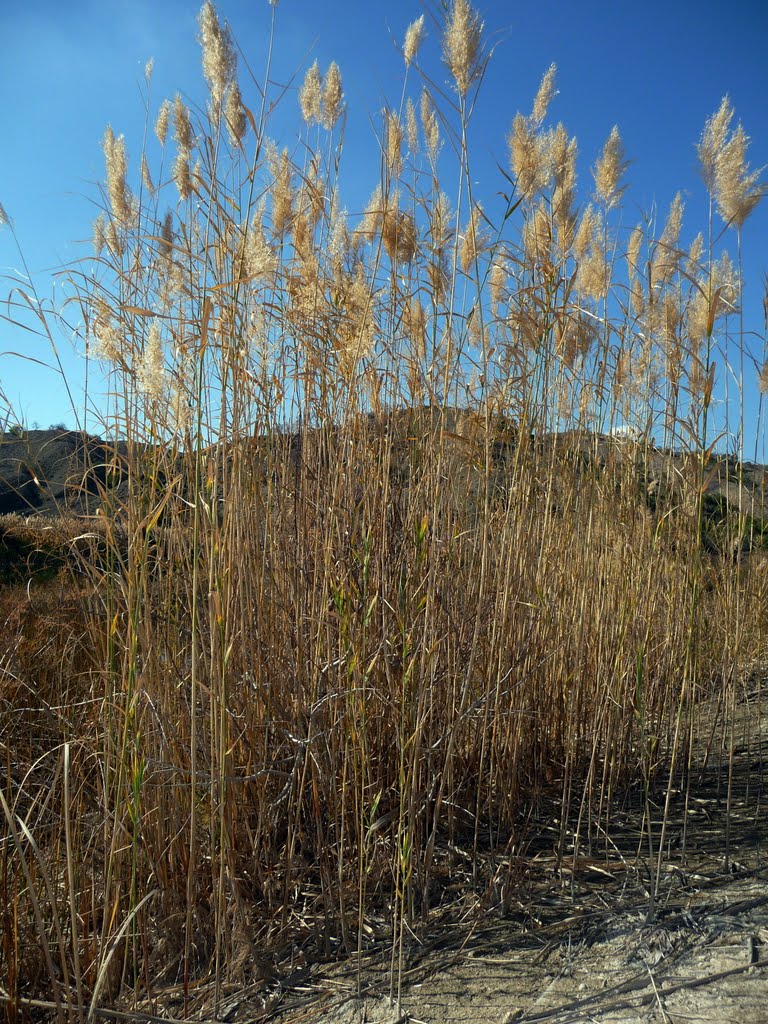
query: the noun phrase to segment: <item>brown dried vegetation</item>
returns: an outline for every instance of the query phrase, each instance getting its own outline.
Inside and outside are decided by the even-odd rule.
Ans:
[[[515,118],[509,141],[514,184],[496,228],[466,186],[473,178],[461,120],[484,71],[482,23],[467,2],[454,0],[442,46],[459,98],[440,115],[427,90],[419,102],[426,155],[414,153],[415,116],[385,115],[381,181],[356,231],[340,210],[337,161],[344,126],[340,70],[311,67],[300,91],[303,164],[265,141],[269,114],[252,112],[237,82],[233,43],[209,3],[200,18],[211,101],[205,113],[164,103],[156,126],[174,182],[134,194],[123,141],[105,136],[107,170],[95,263],[76,283],[91,359],[103,361],[115,405],[104,432],[123,438],[128,481],[119,493],[105,486],[94,519],[50,526],[69,553],[54,581],[0,592],[0,751],[3,757],[0,902],[11,910],[0,938],[0,981],[14,1022],[30,998],[47,993],[68,1021],[89,1004],[155,1005],[174,989],[190,1014],[198,987],[209,986],[214,1017],[229,986],[265,980],[270,958],[361,953],[372,936],[392,936],[394,976],[408,931],[427,933],[458,858],[470,859],[477,906],[488,913],[499,865],[525,849],[527,830],[544,807],[559,809],[549,825],[559,864],[609,842],[615,796],[663,783],[689,785],[688,760],[702,696],[735,691],[742,671],[765,654],[768,576],[749,550],[765,543],[765,488],[745,485],[744,460],[714,463],[713,391],[719,330],[740,304],[741,272],[711,248],[683,255],[678,203],[660,241],[614,227],[626,163],[616,129],[595,167],[596,207],[577,204],[574,141],[544,123],[555,85],[549,69],[530,116]],[[739,231],[754,197],[754,178],[731,167],[744,139],[733,136],[727,152],[730,191],[713,165],[706,178]],[[663,826],[641,840],[650,902],[667,849]],[[449,133],[462,166],[456,195],[440,179],[441,133]],[[1,526],[7,542],[38,544],[40,527],[15,520]],[[408,74],[418,75],[418,22],[404,43]],[[712,469],[724,473],[725,504],[709,501]],[[609,435],[621,423],[637,429],[628,439]]]

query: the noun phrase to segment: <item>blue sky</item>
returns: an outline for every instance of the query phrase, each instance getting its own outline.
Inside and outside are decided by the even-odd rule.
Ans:
[[[517,110],[527,112],[543,72],[554,61],[558,66],[558,91],[549,118],[562,121],[579,142],[581,186],[590,187],[589,169],[614,123],[619,126],[631,164],[623,217],[629,227],[656,206],[662,219],[677,189],[686,192],[685,244],[705,225],[705,197],[697,173],[694,146],[707,119],[727,92],[753,143],[749,155],[753,168],[768,164],[768,0],[639,0],[545,0],[532,4],[495,1],[477,4],[486,25],[486,42],[496,46],[469,135],[478,187],[492,213],[493,194],[504,185],[495,164],[507,165],[505,136]],[[0,200],[10,217],[40,293],[60,303],[65,296],[49,272],[88,254],[103,162],[100,141],[107,122],[126,137],[130,157],[138,158],[144,126],[143,71],[147,58],[154,58],[151,121],[161,100],[179,91],[201,102],[205,95],[196,38],[199,3],[186,0],[29,0],[25,6],[0,0],[0,37],[5,42],[0,71],[2,157],[0,161]],[[279,0],[273,78],[284,84],[297,77],[272,126],[279,143],[290,145],[300,127],[295,90],[315,56],[323,69],[334,59],[342,69],[348,113],[343,180],[350,211],[363,203],[377,182],[379,169],[371,122],[386,100],[396,105],[402,86],[402,61],[395,48],[409,23],[425,10],[429,33],[423,49],[425,67],[442,83],[448,74],[438,61],[439,43],[428,13],[440,8],[440,0],[391,0],[385,4],[361,0]],[[66,395],[58,379],[35,364],[0,356],[0,382],[18,417],[29,423],[74,422]],[[217,5],[258,77],[263,69],[272,9],[265,0],[223,0]],[[768,199],[745,225],[744,247],[747,320],[762,331],[762,276],[768,269]],[[0,321],[0,353],[13,349],[44,360],[49,356],[44,344]],[[75,390],[85,361],[66,337],[58,337],[63,364]],[[20,265],[9,231],[0,229],[0,274],[13,273]],[[756,388],[749,387],[747,420],[756,418]],[[241,59],[241,84],[247,79]]]

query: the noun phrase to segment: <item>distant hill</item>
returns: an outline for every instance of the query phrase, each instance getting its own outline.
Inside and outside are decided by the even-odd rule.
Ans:
[[[62,514],[83,515],[93,513],[101,502],[100,491],[111,480],[117,480],[113,467],[121,457],[118,449],[96,437],[76,431],[53,429],[19,431],[0,435],[0,515],[14,513],[27,516],[33,514],[51,516]]]
[[[0,435],[0,515],[14,514],[24,516],[94,515],[108,492],[120,503],[128,496],[128,450],[125,442],[110,442],[89,434],[61,429],[17,431]],[[601,469],[631,455],[651,492],[660,491],[665,482],[692,478],[689,462],[694,456],[656,448],[631,439],[571,430],[564,433],[525,438],[526,448],[533,458],[551,459],[553,455],[572,463],[575,457],[584,468]],[[392,445],[392,461],[400,480],[408,480],[410,456],[421,438],[436,437],[441,427],[440,410],[434,407],[390,412],[383,417],[361,416],[354,425],[373,440],[387,439]],[[442,426],[447,443],[480,468],[484,433],[484,418],[466,410],[447,408]],[[708,503],[735,507],[739,497],[738,464],[733,458],[713,455],[706,468],[705,487]],[[318,430],[261,436],[248,440],[257,462],[280,452],[295,463],[307,458],[306,441],[317,438]],[[760,464],[744,463],[742,483],[743,504],[754,518],[768,521],[768,469]],[[491,451],[494,467],[494,485],[502,483],[520,439],[517,427],[509,421],[495,420],[491,429]],[[331,429],[322,448],[327,456],[338,433]],[[313,458],[317,456],[318,445],[312,442]]]

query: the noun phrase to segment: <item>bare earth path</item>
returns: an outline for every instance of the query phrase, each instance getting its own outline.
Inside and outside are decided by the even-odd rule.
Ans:
[[[621,915],[614,908],[578,923],[565,922],[561,933],[547,939],[547,931],[527,942],[502,923],[475,932],[462,948],[430,949],[420,963],[404,972],[400,1008],[386,996],[389,986],[388,962],[368,963],[363,966],[363,984],[370,994],[357,999],[355,968],[312,972],[304,987],[306,1005],[297,992],[295,1008],[280,1015],[280,1021],[321,1021],[325,1024],[394,1024],[408,1021],[504,1024],[518,1021],[560,1024],[665,1022],[763,1024],[768,1020],[768,874],[762,872],[726,880],[659,913],[657,921],[648,925],[643,911],[629,908]]]

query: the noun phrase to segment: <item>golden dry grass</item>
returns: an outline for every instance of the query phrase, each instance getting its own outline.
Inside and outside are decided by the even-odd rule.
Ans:
[[[360,952],[384,922],[392,937],[394,979],[408,932],[427,930],[459,849],[487,911],[500,863],[519,847],[527,821],[547,807],[558,859],[608,848],[615,795],[666,780],[686,786],[701,697],[736,692],[743,671],[765,654],[767,577],[758,557],[731,558],[750,528],[739,466],[717,544],[706,546],[706,503],[717,334],[739,304],[740,271],[705,242],[681,251],[677,207],[660,238],[621,235],[613,222],[626,170],[619,135],[613,131],[598,164],[592,207],[575,193],[574,147],[563,129],[545,127],[554,71],[509,138],[514,190],[496,227],[472,195],[466,109],[485,64],[480,21],[462,0],[449,19],[443,48],[457,87],[437,122],[427,80],[420,108],[425,155],[413,151],[414,112],[387,111],[381,183],[357,227],[343,215],[336,160],[342,135],[337,71],[311,69],[302,92],[302,166],[267,142],[267,108],[243,109],[232,40],[207,3],[201,20],[209,107],[193,114],[178,97],[158,117],[161,164],[132,179],[121,140],[105,136],[107,168],[94,257],[74,277],[91,355],[109,370],[111,401],[104,428],[127,439],[128,491],[119,499],[108,492],[93,524],[100,557],[82,551],[73,582],[65,573],[49,587],[3,592],[0,730],[4,767],[0,897],[6,907],[0,974],[9,1021],[24,1015],[24,999],[49,990],[62,1018],[78,1017],[78,1006],[151,1000],[175,984],[188,1010],[196,985],[212,984],[215,1014],[226,986],[264,975],[266,960],[294,947],[313,955]],[[665,848],[663,829],[642,836],[650,901]],[[438,133],[448,130],[460,158],[453,185],[440,178]],[[654,440],[685,452],[652,471]],[[639,425],[640,441],[605,438],[620,422]],[[406,85],[413,91],[418,45],[409,29]],[[65,544],[80,526],[51,525]],[[33,528],[16,520],[3,527],[9,537]],[[732,185],[755,186],[743,167]]]

